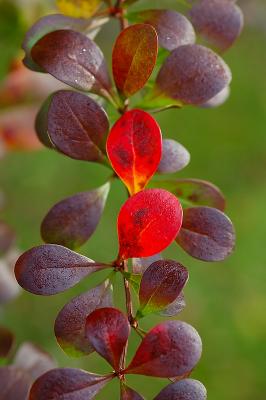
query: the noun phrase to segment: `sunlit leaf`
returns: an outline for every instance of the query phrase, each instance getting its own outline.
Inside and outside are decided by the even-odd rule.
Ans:
[[[185,379],[178,382],[169,385],[165,388],[156,396],[154,400],[207,400],[207,392],[205,388],[202,383],[196,380],[190,379]]]
[[[209,100],[205,103],[201,104],[201,107],[204,108],[215,108],[220,106],[224,104],[228,99],[230,95],[230,86],[226,86],[224,89],[215,96]]]
[[[229,218],[218,209],[207,207],[196,207],[192,208],[184,209],[184,214],[182,227],[176,239],[177,243],[191,256],[204,261],[221,261],[231,254],[234,248],[235,242],[235,233],[233,225]]]
[[[111,364],[115,371],[119,371],[121,358],[129,336],[130,328],[128,321],[124,314],[120,310],[113,308],[99,308],[94,311],[87,317],[86,324],[86,336],[96,352],[97,352]]]
[[[93,352],[94,350],[85,334],[86,319],[89,314],[96,309],[104,307],[112,307],[112,291],[108,282],[103,284],[102,284],[75,298],[65,305],[58,315],[55,322],[55,335],[59,344],[68,355],[74,357],[78,357]]]
[[[133,359],[125,372],[129,374],[139,374],[143,375],[167,378],[184,374],[192,370],[198,362],[201,356],[202,348],[201,340],[197,332],[192,326],[180,321],[168,321],[158,325],[147,334],[140,345]]]
[[[115,171],[126,185],[130,193],[133,194],[143,189],[156,171],[160,161],[162,152],[162,137],[159,125],[151,115],[141,110],[132,110],[125,113],[116,123],[113,127],[107,139],[107,150],[108,156]]]
[[[0,358],[6,358],[9,354],[14,344],[15,338],[12,332],[8,329],[2,326],[0,326]]]
[[[0,255],[4,254],[14,243],[16,238],[15,233],[11,227],[9,225],[2,221],[0,221]]]
[[[29,400],[44,400],[61,398],[59,399],[80,400],[92,400],[101,389],[112,379],[112,375],[106,376],[97,375],[78,369],[62,368],[60,369],[55,369],[47,372],[35,381],[30,391]]]
[[[161,252],[150,257],[137,258],[133,258],[132,263],[132,269],[135,274],[143,274],[148,267],[153,263],[156,261],[162,260],[162,257]]]
[[[155,30],[151,25],[145,24],[136,24],[129,27],[121,32],[116,41],[113,51],[112,60],[114,80],[118,89],[125,97],[129,97],[141,89],[145,84],[149,78],[155,66],[158,50],[158,38]]]
[[[118,218],[118,231],[120,248],[119,253],[120,257],[126,259],[135,257],[148,257],[156,254],[169,246],[176,236],[180,229],[182,224],[182,209],[180,204],[176,197],[167,191],[159,189],[149,189],[138,193],[129,199],[121,208]]]
[[[167,173],[174,173],[180,171],[188,165],[190,161],[190,155],[186,148],[176,141],[171,139],[163,139],[163,147],[162,156],[157,172],[164,174]]]
[[[88,18],[94,14],[97,10],[101,4],[101,0],[56,0],[56,3],[59,9],[63,14],[71,16],[77,18]]]
[[[102,269],[107,266],[103,264],[95,263],[88,258],[72,251],[62,246],[51,244],[47,244],[32,248],[24,253],[18,260],[15,267],[15,273],[18,283],[26,290],[32,293],[42,295],[52,295],[63,291],[75,285],[85,277],[94,272]]]
[[[1,391],[0,396],[1,400],[28,400],[28,393],[31,383],[31,379],[27,372],[21,369],[17,368],[13,366],[6,367],[0,367],[0,383]]]
[[[164,317],[173,317],[177,315],[181,312],[183,311],[183,310],[186,306],[185,298],[183,293],[181,293],[174,302],[167,306],[165,309],[161,310],[159,314]]]
[[[161,93],[187,104],[191,104],[198,105],[206,102],[216,95],[230,83],[231,79],[231,73],[229,68],[221,58],[211,50],[201,45],[184,45],[174,50],[165,61],[158,74],[156,81],[158,96]]]
[[[111,84],[103,54],[97,45],[87,37],[81,33],[70,30],[59,30],[49,33],[43,37],[36,43],[32,49],[31,54],[34,61],[36,63],[46,71],[61,81],[79,90],[87,91],[91,91],[98,94],[106,96],[109,92],[111,88]]]
[[[195,179],[175,179],[171,180],[163,180],[150,182],[149,187],[159,187],[168,190],[172,193],[176,195],[179,199],[183,206],[195,206],[199,205],[212,207],[224,211],[225,207],[225,199],[220,189],[211,183],[203,180]]]
[[[144,398],[134,390],[126,385],[121,381],[121,387],[120,396],[120,400],[144,400]]]
[[[140,286],[139,299],[140,306],[137,313],[137,318],[141,318],[150,313],[158,312],[164,309],[174,301],[177,299],[184,287],[189,277],[187,269],[179,263],[171,260],[161,260],[153,263],[143,274]]]
[[[108,119],[104,110],[93,100],[86,95],[70,91],[59,91],[53,95],[48,114],[48,130],[50,138],[56,149],[72,158],[87,161],[92,161],[105,163],[107,162],[104,155],[106,139],[109,127]]]
[[[212,44],[221,51],[224,51],[231,47],[240,34],[242,30],[244,22],[243,14],[241,10],[235,2],[236,1],[220,0],[200,0],[199,2],[195,3],[189,13],[193,24],[198,33],[199,33]]]
[[[106,183],[106,184],[94,190],[78,194],[63,200],[52,207],[44,219],[41,226],[41,233],[43,238],[46,243],[53,243],[62,245],[72,249],[78,248],[88,240],[94,232],[99,222],[104,209],[106,200],[110,189],[110,183]]]
[[[183,15],[177,12],[172,10],[160,9],[153,9],[151,10],[146,10],[135,13],[129,15],[131,21],[132,19],[137,22],[141,22],[147,24],[151,24],[155,28],[158,35],[159,42],[160,46],[170,51],[182,45],[191,44],[195,43],[196,37],[193,27],[190,21]]]

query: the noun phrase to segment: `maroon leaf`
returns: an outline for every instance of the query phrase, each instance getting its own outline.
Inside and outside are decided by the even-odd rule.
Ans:
[[[211,50],[201,45],[185,45],[177,48],[170,54],[159,71],[156,82],[158,95],[163,94],[187,104],[192,104],[196,105],[204,103],[211,99],[227,86],[228,86],[231,80],[231,73],[229,68],[221,58]]]
[[[32,293],[42,295],[53,295],[72,287],[85,277],[94,272],[102,269],[107,266],[103,264],[98,264],[86,257],[72,251],[62,246],[46,244],[32,248],[24,253],[18,260],[15,267],[15,273],[18,283],[26,290]]]
[[[104,307],[112,307],[112,293],[109,282],[106,282],[73,299],[67,304],[63,308],[58,315],[55,322],[55,335],[59,344],[62,348],[69,356],[76,357],[92,353],[94,349],[85,334],[86,319],[89,314],[96,309]]]
[[[52,143],[48,133],[48,114],[52,99],[54,94],[51,94],[43,103],[36,116],[35,121],[35,130],[38,138],[43,145],[49,148],[54,149],[54,145]]]
[[[120,400],[144,400],[142,396],[137,393],[137,392],[126,385],[121,381],[121,385]]]
[[[83,94],[70,91],[59,91],[53,95],[48,114],[48,130],[51,141],[58,151],[72,158],[86,161],[107,162],[104,155],[106,139],[109,128],[109,123],[105,112],[94,100]]]
[[[192,326],[180,321],[168,321],[158,325],[147,334],[140,345],[131,363],[125,371],[125,373],[169,378],[170,377],[182,375],[192,370],[200,359],[202,350],[202,342],[197,332]]]
[[[86,336],[95,350],[111,364],[115,371],[119,371],[121,357],[127,342],[130,330],[130,327],[127,319],[122,312],[114,308],[100,308],[91,313],[88,317],[86,323]]]
[[[159,43],[162,47],[170,51],[182,45],[191,44],[195,43],[196,37],[193,27],[189,20],[185,16],[173,10],[155,9],[138,12],[134,16],[137,20],[137,21],[150,24],[155,28],[158,35]]]
[[[185,379],[178,382],[169,385],[165,388],[156,396],[154,400],[207,400],[207,392],[205,388],[202,383],[196,380],[190,379]]]
[[[181,293],[174,302],[173,302],[160,312],[159,314],[164,317],[173,317],[180,313],[186,306],[185,298],[183,293]]]
[[[90,91],[98,94],[105,95],[111,90],[111,84],[103,54],[97,45],[87,37],[81,33],[70,30],[57,30],[46,35],[37,42],[32,49],[31,54],[33,61],[46,71],[61,81],[79,90]]]
[[[76,369],[66,368],[56,369],[49,371],[37,379],[34,383],[30,391],[29,400],[38,400],[59,399],[66,400],[64,399],[73,400],[92,400],[101,389],[112,379],[113,375],[103,376],[97,375]]]
[[[4,222],[2,221],[0,221],[0,255],[1,255],[7,251],[14,243],[15,241],[15,234],[11,227]]]
[[[153,256],[149,257],[137,258],[133,258],[132,261],[132,269],[134,274],[143,274],[148,267],[153,263],[156,261],[162,260],[162,256],[161,253],[158,253]]]
[[[41,232],[43,240],[47,243],[53,243],[65,246],[71,249],[75,249],[85,243],[91,236],[94,232],[100,220],[110,188],[110,184],[108,183],[97,189],[72,196],[56,204],[48,213],[44,219],[41,226]]]
[[[198,33],[199,33],[211,43],[215,45],[220,51],[224,51],[231,47],[242,31],[244,20],[242,11],[235,3],[235,1],[221,0],[201,0],[194,5],[190,11],[190,16],[193,24]]]
[[[28,400],[28,393],[31,383],[31,379],[27,372],[13,366],[9,366],[7,367],[0,367],[0,385],[1,389],[0,398],[2,400]]]
[[[12,332],[8,329],[2,326],[0,326],[0,358],[6,358],[9,354],[14,344],[15,338]]]
[[[184,209],[184,217],[182,227],[176,239],[177,243],[189,254],[194,257],[204,261],[222,261],[233,251],[235,243],[235,233],[233,225],[229,218],[222,212],[216,209],[208,207],[196,207],[192,208]]]
[[[185,285],[189,277],[187,269],[181,265],[181,264],[171,260],[161,260],[153,263],[144,273],[141,281],[139,295],[140,308],[137,313],[137,318],[140,318],[150,313],[160,311],[164,309],[174,301],[177,299]]]
[[[188,165],[190,161],[190,155],[186,148],[176,141],[171,139],[163,139],[163,149],[162,156],[157,172],[164,174],[165,173],[174,173],[180,171]]]

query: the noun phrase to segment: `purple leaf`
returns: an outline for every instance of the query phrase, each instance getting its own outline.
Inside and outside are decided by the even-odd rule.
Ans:
[[[0,385],[1,389],[0,398],[2,400],[28,400],[28,393],[31,383],[31,379],[27,372],[13,366],[9,366],[7,367],[0,367]]]
[[[205,388],[202,383],[196,380],[190,379],[185,379],[178,382],[169,385],[165,388],[156,396],[154,400],[207,400],[207,392]]]
[[[173,302],[160,312],[159,314],[164,317],[173,317],[180,313],[186,306],[185,298],[183,293],[181,293],[174,302]]]
[[[142,396],[137,393],[137,392],[126,385],[121,381],[121,387],[120,396],[120,400],[144,400]]]
[[[162,174],[169,173],[174,173],[180,171],[188,165],[190,161],[190,155],[186,148],[176,141],[171,139],[163,139],[163,149],[162,156],[157,172]]]

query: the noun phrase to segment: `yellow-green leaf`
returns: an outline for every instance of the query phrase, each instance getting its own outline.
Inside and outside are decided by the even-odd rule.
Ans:
[[[56,2],[57,6],[61,13],[62,13],[69,16],[79,18],[89,18],[95,13],[99,6],[101,2],[101,0],[56,0]]]

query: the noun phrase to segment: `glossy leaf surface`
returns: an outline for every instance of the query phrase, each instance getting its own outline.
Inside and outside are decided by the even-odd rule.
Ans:
[[[231,73],[229,68],[221,58],[211,50],[201,45],[187,45],[176,48],[167,58],[160,70],[156,81],[157,91],[182,102],[185,104],[192,104],[196,105],[204,103],[216,95],[230,83],[231,79]]]
[[[126,385],[122,383],[121,384],[121,389],[120,396],[120,400],[144,400],[144,398],[134,390]]]
[[[138,374],[157,377],[163,377],[167,378],[182,375],[192,370],[195,366],[201,357],[202,345],[201,340],[197,332],[192,326],[180,321],[168,321],[158,325],[147,334],[140,345],[133,359],[125,373],[134,374]]]
[[[113,308],[99,308],[89,315],[86,322],[86,336],[96,351],[111,364],[115,371],[119,371],[121,357],[127,342],[130,331],[130,327],[127,319],[120,310]]]
[[[182,145],[176,141],[171,139],[163,139],[163,147],[162,156],[157,172],[164,174],[167,173],[174,173],[179,171],[186,167],[190,161],[190,155],[186,148]]]
[[[126,259],[136,257],[149,257],[165,249],[174,239],[181,228],[182,220],[182,209],[180,204],[176,197],[167,191],[160,189],[149,189],[138,193],[126,201],[120,211],[118,218],[118,231],[120,248],[119,253],[120,257]]]
[[[177,315],[181,312],[183,311],[183,310],[186,306],[185,298],[183,293],[181,293],[177,298],[175,301],[168,305],[165,309],[161,310],[159,314],[163,317],[173,317]]]
[[[106,267],[101,264],[97,264],[88,258],[59,245],[46,244],[32,248],[24,253],[18,260],[15,267],[15,273],[18,283],[26,290],[32,293],[42,295],[52,295],[63,291],[77,284],[83,278],[94,272]]]
[[[94,232],[99,222],[104,209],[106,200],[110,189],[110,184],[108,183],[97,189],[90,191],[77,194],[58,203],[50,210],[44,219],[41,226],[41,231],[42,237],[46,243],[53,243],[65,246],[71,249],[78,248],[88,240]]]
[[[201,382],[191,379],[185,379],[178,382],[169,385],[165,388],[156,396],[154,400],[207,400],[207,393],[206,389]]]
[[[55,93],[52,99],[48,114],[48,130],[51,141],[58,150],[72,158],[87,161],[106,162],[104,154],[105,152],[105,143],[109,127],[109,123],[105,111],[93,100],[86,95],[70,91],[60,91]]]
[[[132,195],[143,189],[156,171],[160,161],[162,152],[162,137],[160,127],[151,115],[141,110],[132,110],[125,113],[116,123],[113,127],[107,139],[107,150],[108,156],[115,171],[123,181]]]
[[[119,91],[126,97],[131,96],[142,88],[149,78],[155,66],[158,50],[158,38],[155,30],[151,25],[145,24],[136,24],[124,29],[117,38],[113,51],[112,60],[114,80]]]
[[[158,10],[153,8],[152,10],[148,10],[139,12],[133,15],[137,21],[152,25],[155,29],[158,35],[159,42],[160,46],[170,51],[182,45],[191,44],[195,43],[196,37],[194,29],[190,21],[183,15],[175,11],[162,9]]]
[[[184,215],[182,227],[176,239],[177,243],[191,256],[204,261],[221,261],[231,254],[234,248],[235,242],[235,232],[231,220],[223,213],[216,209],[208,207],[196,207],[192,208],[184,209]]]
[[[27,372],[13,366],[9,366],[7,367],[0,367],[0,385],[1,389],[0,398],[4,400],[28,400],[28,393],[31,383],[31,379]]]
[[[56,0],[56,3],[59,9],[63,14],[71,16],[77,18],[88,18],[95,13],[100,5],[101,1],[102,0]]]
[[[35,381],[30,391],[29,400],[42,400],[55,399],[59,398],[63,400],[92,400],[96,395],[108,382],[113,377],[109,376],[102,376],[93,374],[82,370],[67,368],[63,368],[61,369],[55,369],[47,372]]]
[[[11,227],[4,222],[2,221],[0,221],[0,255],[1,255],[7,251],[12,245],[15,241],[15,234]]]
[[[85,334],[86,317],[96,309],[104,307],[112,307],[112,292],[108,283],[100,285],[73,299],[65,305],[58,315],[55,322],[55,335],[59,344],[62,348],[69,356],[76,357],[92,353],[94,350]]]
[[[111,89],[111,84],[103,54],[97,45],[87,37],[81,33],[70,30],[58,30],[49,33],[43,37],[36,43],[32,49],[31,54],[34,61],[47,72],[66,84],[79,90],[90,91],[100,94],[105,94]]]
[[[2,326],[0,326],[0,359],[8,356],[13,346],[15,340],[14,336],[10,330]]]
[[[154,181],[150,183],[150,187],[160,187],[167,190],[176,195],[179,199],[183,206],[197,206],[199,205],[212,207],[224,211],[225,207],[225,200],[224,196],[218,187],[209,182],[203,180],[195,179],[174,179],[172,180],[166,180]]]
[[[143,274],[148,267],[153,263],[156,261],[162,260],[162,256],[161,253],[158,253],[153,256],[149,257],[138,258],[134,258],[132,261],[132,269],[135,274]]]
[[[193,24],[198,33],[199,33],[212,44],[221,51],[224,51],[231,47],[242,31],[244,20],[242,11],[234,1],[222,0],[201,0],[193,5],[193,6],[189,13]]]
[[[136,316],[140,318],[150,313],[161,311],[177,299],[184,287],[189,277],[187,269],[179,263],[171,260],[160,260],[162,261],[157,261],[150,265],[143,275],[140,286],[139,297],[140,306]]]

